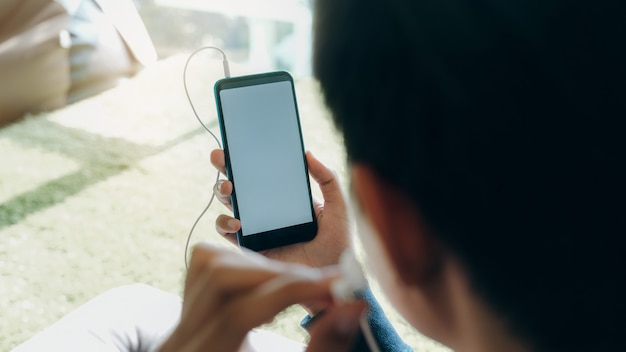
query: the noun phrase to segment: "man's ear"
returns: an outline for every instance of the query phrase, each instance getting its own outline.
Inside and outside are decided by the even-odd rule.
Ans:
[[[408,285],[421,285],[432,279],[439,271],[443,253],[427,228],[417,207],[403,191],[381,179],[379,175],[368,166],[361,164],[353,164],[352,169],[352,186],[362,212],[370,221],[394,269],[402,281]]]

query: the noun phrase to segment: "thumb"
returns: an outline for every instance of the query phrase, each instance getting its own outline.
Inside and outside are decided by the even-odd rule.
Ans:
[[[309,151],[306,154],[306,155],[309,172],[313,179],[318,183],[323,195],[324,201],[326,203],[331,203],[344,202],[343,196],[336,174],[319,160]]]
[[[331,352],[350,351],[358,333],[360,320],[364,313],[366,306],[365,302],[359,301],[352,303],[346,304],[340,307],[330,308],[325,311],[324,315],[317,319],[310,332],[311,338],[306,352]]]

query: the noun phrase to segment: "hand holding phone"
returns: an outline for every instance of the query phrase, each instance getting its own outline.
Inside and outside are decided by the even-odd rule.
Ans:
[[[340,256],[350,245],[350,230],[352,223],[347,208],[347,202],[336,173],[309,151],[306,155],[310,178],[321,188],[322,200],[314,200],[314,207],[318,223],[318,232],[315,238],[311,241],[264,251],[264,255],[270,258],[290,263],[297,263],[313,267],[322,267],[338,264]],[[238,244],[237,233],[240,228],[240,221],[236,219],[230,214],[220,214],[215,220],[215,227],[218,233],[233,244]],[[232,193],[232,183],[226,179],[218,182],[214,190],[218,200],[232,211],[231,197]],[[211,152],[211,162],[216,169],[226,175],[225,156],[223,149],[216,149]]]
[[[221,133],[224,147],[227,176],[234,186],[231,200],[235,217],[241,221],[241,228],[237,234],[239,245],[258,251],[314,239],[317,229],[317,222],[314,210],[292,77],[284,71],[263,74],[237,77],[220,80],[214,86]]]

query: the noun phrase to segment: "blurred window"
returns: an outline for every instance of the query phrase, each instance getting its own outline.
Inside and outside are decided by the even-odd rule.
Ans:
[[[309,75],[311,68],[311,0],[137,0],[136,2],[141,16],[152,38],[160,58],[180,53],[187,53],[202,46],[213,45],[226,50],[231,61],[244,63],[258,71],[280,69],[289,71],[295,76]]]

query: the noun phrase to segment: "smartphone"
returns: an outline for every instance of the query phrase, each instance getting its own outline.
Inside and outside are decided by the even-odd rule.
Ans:
[[[237,235],[240,246],[257,251],[313,240],[317,232],[317,220],[315,215],[293,80],[288,72],[271,72],[223,79],[216,82],[214,90],[228,178],[233,184],[232,203],[234,215],[241,223],[241,228]]]

